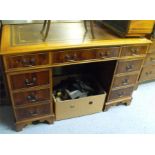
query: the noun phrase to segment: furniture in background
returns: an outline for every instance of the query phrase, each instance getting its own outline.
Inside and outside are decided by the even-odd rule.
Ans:
[[[111,20],[109,21],[102,21],[103,24],[107,27],[111,29],[115,32],[121,36],[125,36],[124,37],[128,36],[132,36],[136,37],[145,36],[149,39],[151,39],[152,43],[145,58],[144,63],[142,68],[141,73],[139,77],[139,83],[141,83],[151,81],[155,79],[155,30],[154,21],[152,20],[130,20],[132,21],[126,20]]]
[[[151,41],[145,38],[121,38],[110,32],[106,28],[96,27],[95,32],[95,41],[89,38],[83,43],[81,33],[77,33],[70,35],[67,33],[60,35],[51,36],[47,39],[53,41],[46,43],[35,37],[39,37],[37,29],[41,27],[36,24],[34,25],[6,25],[3,27],[1,51],[0,54],[3,60],[4,68],[10,95],[16,123],[16,131],[20,131],[25,126],[35,121],[53,123],[57,118],[57,108],[60,108],[64,114],[74,114],[78,111],[84,109],[82,104],[79,103],[77,107],[66,101],[65,105],[58,107],[53,97],[53,86],[63,77],[64,73],[70,75],[88,73],[94,76],[100,82],[106,93],[106,98],[103,107],[103,111],[115,105],[124,104],[129,105],[131,101],[135,85],[137,85],[142,66]],[[61,32],[70,32],[71,26],[65,22],[62,27]],[[87,108],[94,105],[92,101],[88,99],[87,102]],[[60,25],[58,30],[56,30],[57,25],[55,25],[55,33],[60,32]],[[83,30],[83,28],[78,22],[76,26]],[[28,33],[30,37],[26,37]]]
[[[150,38],[152,42],[152,43],[145,59],[142,69],[139,80],[139,83],[148,82],[152,80],[155,80],[155,26],[152,33],[152,34],[147,37]]]
[[[146,36],[148,34],[152,33],[152,31],[154,24],[154,20],[103,20],[102,23],[107,27],[112,30],[119,35],[123,37],[131,37]]]

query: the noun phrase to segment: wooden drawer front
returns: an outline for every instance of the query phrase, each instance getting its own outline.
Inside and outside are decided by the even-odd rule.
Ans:
[[[61,52],[57,51],[52,53],[53,55],[53,61],[51,62],[56,63],[73,63],[77,61],[79,61],[83,59],[81,55],[81,52],[79,51],[59,51]]]
[[[15,105],[18,106],[26,105],[27,103],[27,105],[30,104],[36,104],[38,102],[49,100],[50,100],[50,89],[44,89],[42,90],[31,91],[25,92],[15,93],[13,94],[14,102]]]
[[[146,54],[147,50],[147,46],[145,45],[141,46],[127,46],[123,47],[121,52],[121,56],[134,56],[139,55]]]
[[[144,59],[137,59],[139,60],[126,61],[122,60],[121,62],[121,59],[118,63],[118,66],[116,72],[116,74],[121,73],[129,72],[136,71],[140,70],[143,60]]]
[[[155,79],[155,65],[150,65],[152,66],[144,67],[141,74],[139,82],[140,81],[142,81]]]
[[[147,54],[147,57],[146,57],[144,65],[151,65],[155,64],[155,53],[151,53]]]
[[[113,57],[118,57],[119,56],[120,48],[118,47],[108,47],[106,48],[100,48],[92,49],[92,53],[95,55],[93,57],[96,59],[101,59]]]
[[[117,77],[114,77],[114,80],[112,88],[114,88],[128,85],[135,84],[137,80],[138,74],[133,74],[135,75],[129,75]]]
[[[6,56],[6,58],[7,68],[10,69],[24,67],[31,67],[41,65],[45,65],[49,64],[49,59],[47,51],[46,53],[31,54],[19,55],[12,55]]]
[[[119,98],[131,96],[131,95],[133,91],[133,88],[135,87],[129,87],[127,88],[120,89],[116,90],[112,90],[110,93],[108,101],[109,100],[119,99]]]
[[[120,48],[118,47],[108,47],[106,48],[97,48],[85,50],[81,51],[81,60],[85,60],[98,59],[114,58],[119,57]]]
[[[88,49],[84,49],[72,51],[53,52],[53,63],[72,63],[77,61],[93,59],[101,59],[113,57],[118,57],[119,55],[120,48],[118,47],[108,47],[110,48],[106,47],[108,48],[100,48]]]
[[[28,119],[41,116],[43,115],[47,115],[50,114],[51,110],[50,109],[50,104],[48,103],[49,104],[44,104],[31,107],[27,108],[22,108],[16,109],[16,117],[18,121],[21,120]]]
[[[44,85],[49,84],[49,71],[41,71],[39,72],[33,72],[20,74],[12,75],[10,77],[11,88],[14,90],[16,89],[27,88],[35,86]]]

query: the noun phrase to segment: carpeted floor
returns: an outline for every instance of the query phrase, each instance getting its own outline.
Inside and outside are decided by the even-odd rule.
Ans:
[[[50,125],[42,123],[35,125],[30,125],[24,128],[23,131],[19,132],[15,132],[13,129],[13,124],[12,113],[9,107],[0,107],[0,133],[11,134],[17,133],[20,134],[28,134],[49,133],[53,134],[66,133],[74,134],[75,133],[83,133],[88,134],[86,133],[99,134],[109,134],[116,133],[114,134],[143,133],[155,133],[155,82],[149,82],[151,83],[146,83],[139,86],[137,90],[133,93],[133,99],[131,105],[129,106],[120,105],[120,106],[113,107],[106,112],[103,112],[87,116],[80,117],[56,122],[52,125]]]

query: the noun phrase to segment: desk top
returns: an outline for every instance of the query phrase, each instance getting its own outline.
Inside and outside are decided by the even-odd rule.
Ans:
[[[45,42],[42,41],[42,35],[40,32],[43,25],[44,24],[34,24],[12,25],[4,25],[2,33],[2,38],[0,54],[4,54],[2,55],[9,54],[20,53],[40,51],[49,50],[57,50],[61,49],[80,48],[89,47],[110,46],[122,45],[135,44],[146,44],[151,43],[151,41],[145,38],[121,38],[113,33],[107,29],[102,27],[97,24],[94,24],[94,27],[95,39],[92,39],[92,36],[91,36],[89,23],[87,22],[88,27],[88,31],[86,32],[84,27],[84,23],[82,22],[52,22],[51,25],[49,33],[47,38]]]

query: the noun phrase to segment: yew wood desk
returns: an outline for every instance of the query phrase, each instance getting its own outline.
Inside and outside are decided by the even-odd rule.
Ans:
[[[79,22],[75,23],[59,23],[53,23],[47,38],[46,42],[42,42],[42,37],[40,33],[42,26],[41,24],[17,25],[6,25],[3,27],[1,48],[0,54],[3,61],[4,69],[7,80],[8,89],[10,96],[14,113],[16,125],[16,130],[19,131],[26,125],[35,121],[46,121],[50,123],[53,123],[55,119],[55,106],[52,97],[53,86],[55,83],[54,79],[58,68],[59,69],[65,67],[70,67],[90,65],[88,68],[95,66],[95,69],[93,73],[96,77],[101,79],[107,95],[103,111],[113,105],[124,104],[129,105],[132,98],[132,93],[137,83],[144,59],[151,43],[151,41],[145,38],[127,38],[123,39],[113,34],[105,28],[101,28],[97,25],[94,26],[95,39],[92,39],[90,31],[86,33],[82,23]]]

